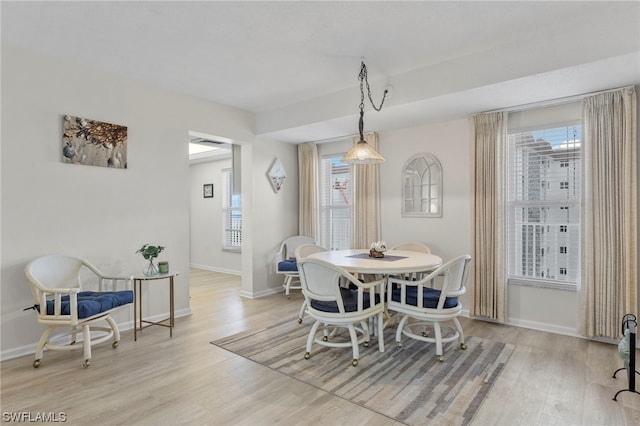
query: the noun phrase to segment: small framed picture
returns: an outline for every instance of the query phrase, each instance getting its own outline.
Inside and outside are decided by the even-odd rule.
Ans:
[[[213,198],[214,194],[214,185],[212,184],[204,184],[203,187],[203,197],[206,198]]]

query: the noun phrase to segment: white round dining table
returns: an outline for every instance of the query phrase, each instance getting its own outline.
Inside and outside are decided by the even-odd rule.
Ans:
[[[351,273],[374,274],[393,275],[407,273],[420,272],[436,268],[442,264],[442,258],[436,255],[413,251],[397,250],[387,250],[384,254],[384,258],[374,258],[369,256],[369,250],[359,249],[351,249],[349,250],[333,250],[316,253],[309,255],[310,258],[320,259],[341,267]]]

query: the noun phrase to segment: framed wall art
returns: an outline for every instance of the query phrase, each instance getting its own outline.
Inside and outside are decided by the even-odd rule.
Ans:
[[[63,120],[62,155],[61,160],[65,163],[127,169],[127,130],[126,126],[73,116],[65,115]]]
[[[273,188],[276,193],[280,191],[287,177],[286,173],[282,164],[280,160],[276,158],[273,163],[268,172],[268,176]]]
[[[213,198],[214,194],[214,185],[212,184],[204,184],[203,187],[203,198]]]

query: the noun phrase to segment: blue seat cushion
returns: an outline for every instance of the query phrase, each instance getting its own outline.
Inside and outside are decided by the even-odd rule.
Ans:
[[[278,271],[281,272],[297,272],[298,270],[297,263],[295,259],[288,259],[282,261],[278,263]]]
[[[88,318],[97,314],[108,311],[119,306],[125,305],[133,302],[133,291],[125,290],[127,291],[105,292],[93,292],[89,291],[83,292],[79,292],[77,296],[78,310],[78,319]],[[61,315],[70,315],[70,309],[69,296],[64,296],[61,300]],[[52,299],[47,302],[47,315],[54,315],[55,302]]]
[[[357,290],[350,289],[341,287],[340,289],[341,295],[346,312],[354,312],[358,310],[357,299]],[[337,303],[333,301],[320,301],[312,300],[311,305],[314,309],[325,312],[339,313],[339,311]],[[370,303],[370,294],[366,291],[363,295],[363,308],[365,309],[369,307]],[[376,294],[376,303],[379,303],[379,295]]]
[[[423,308],[436,309],[441,294],[440,290],[429,288],[423,288]],[[417,301],[418,301],[417,297],[418,289],[416,286],[408,286],[407,289],[406,300],[406,304],[416,306],[418,305]],[[458,304],[458,297],[446,297],[444,305],[444,309],[453,308]],[[392,300],[396,302],[401,302],[401,291],[399,287],[392,290]]]

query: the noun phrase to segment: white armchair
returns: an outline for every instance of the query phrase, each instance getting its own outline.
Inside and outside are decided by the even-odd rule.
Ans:
[[[401,339],[403,335],[415,339],[436,344],[436,354],[439,360],[443,362],[443,343],[458,340],[461,349],[466,349],[462,327],[457,317],[462,313],[462,305],[459,299],[466,291],[466,285],[468,280],[471,257],[467,255],[463,255],[451,260],[427,275],[416,281],[397,278],[389,278],[388,282],[387,301],[388,310],[397,312],[401,317],[396,332],[396,341],[399,347],[402,347]],[[441,289],[431,288],[432,281],[441,276],[443,280]],[[432,338],[426,331],[430,326],[433,330]],[[454,322],[454,327],[442,323],[449,321]],[[443,336],[443,330],[449,333]]]
[[[295,251],[295,257],[297,262],[306,257],[315,253],[326,251],[328,250],[316,244],[301,244]],[[302,323],[302,322],[307,306],[306,298],[302,304],[300,310],[298,319],[298,323]]]
[[[113,339],[112,347],[117,348],[120,338],[117,325],[110,315],[113,310],[133,302],[130,277],[110,276],[103,273],[86,260],[70,256],[50,255],[33,260],[25,266],[25,274],[29,281],[35,305],[33,307],[37,313],[38,322],[47,326],[38,342],[33,365],[36,368],[40,366],[45,348],[51,350],[70,350],[82,347],[84,351],[84,360],[83,365],[86,369],[90,365],[91,355],[91,346]],[[58,327],[69,327],[70,340],[68,344],[55,344],[50,339],[53,332]],[[98,291],[85,291],[87,283],[96,281]],[[106,321],[109,327],[94,327],[93,324],[102,320]],[[98,338],[92,338],[91,331],[104,332]],[[82,334],[82,346],[76,344],[78,333]]]
[[[315,320],[307,339],[305,359],[310,359],[313,343],[331,347],[351,347],[353,356],[352,365],[357,367],[359,356],[359,345],[363,344],[368,347],[370,337],[369,322],[377,326],[378,350],[384,353],[383,326],[384,298],[385,279],[363,283],[344,269],[323,260],[306,257],[299,260],[300,277],[309,315]],[[336,328],[347,328],[349,335],[350,341],[336,341]],[[317,339],[316,334],[322,325],[323,337]],[[347,287],[340,286],[343,282]]]
[[[285,278],[283,284],[286,296],[289,297],[291,289],[300,289],[299,280],[299,276],[297,264],[295,257],[295,251],[300,245],[307,244],[318,244],[313,238],[305,236],[294,236],[286,239],[282,242],[278,251],[276,254],[276,273],[284,276]]]

